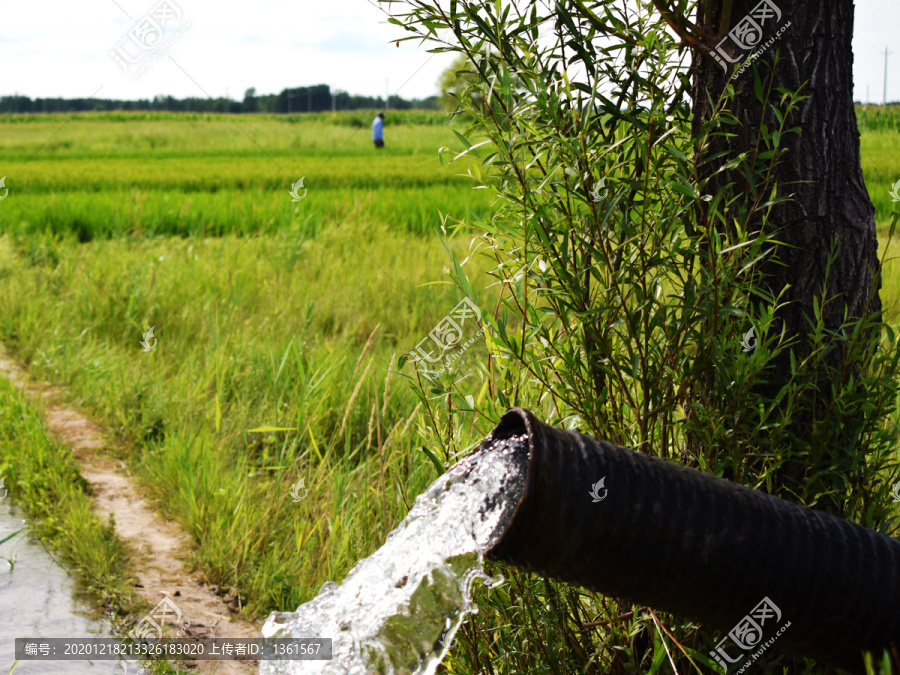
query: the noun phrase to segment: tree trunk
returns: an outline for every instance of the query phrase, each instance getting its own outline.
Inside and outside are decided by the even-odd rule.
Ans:
[[[730,107],[742,126],[728,128],[737,135],[727,139],[717,138],[712,152],[729,148],[735,154],[755,148],[761,120],[771,129],[778,129],[778,120],[756,97],[752,66],[731,80],[743,61],[773,37],[776,41],[756,60],[764,91],[771,85],[807,95],[785,128],[800,127],[800,134],[790,134],[780,142],[787,150],[775,172],[780,195],[793,195],[791,200],[775,207],[770,221],[778,241],[777,262],[766,263],[767,287],[776,294],[789,284],[784,300],[791,304],[778,314],[787,324],[788,334],[799,339],[799,354],[805,354],[806,316],[813,317],[813,299],[821,300],[830,246],[836,240],[838,253],[828,279],[826,297],[835,299],[826,306],[826,328],[835,329],[843,322],[845,307],[850,318],[881,310],[874,208],[866,191],[860,161],[859,135],[853,102],[852,51],[854,8],[852,0],[701,0],[697,17],[707,49],[694,50],[693,91],[694,132],[713,113],[708,96],[715,102],[730,79],[737,93]],[[739,191],[747,182],[736,172],[719,174],[725,182],[735,182]],[[780,51],[782,59],[775,67],[776,50]]]

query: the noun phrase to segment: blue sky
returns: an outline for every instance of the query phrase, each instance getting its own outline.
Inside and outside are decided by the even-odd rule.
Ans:
[[[394,43],[403,33],[395,26],[386,23],[383,11],[366,0],[329,0],[325,2],[274,0],[261,0],[251,3],[228,0],[174,0],[183,16],[166,34],[174,37],[176,27],[191,23],[167,52],[179,65],[164,57],[133,81],[108,54],[142,16],[157,4],[157,0],[40,0],[34,1],[0,0],[0,63],[4,65],[0,83],[0,94],[19,93],[33,97],[87,97],[95,94],[101,98],[148,98],[158,94],[177,96],[225,96],[240,99],[247,88],[255,87],[259,93],[275,93],[287,86],[328,83],[337,88],[359,94],[382,95],[387,87],[405,97],[424,97],[435,93],[437,78],[454,58],[447,54],[432,55],[412,42]],[[857,2],[854,43],[855,63],[855,99],[864,100],[868,84],[870,101],[881,102],[885,45],[892,48],[888,73],[888,99],[900,100],[900,4],[895,0],[864,0]]]

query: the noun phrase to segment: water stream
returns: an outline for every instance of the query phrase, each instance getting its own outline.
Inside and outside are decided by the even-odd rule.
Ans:
[[[348,574],[343,583],[325,582],[317,597],[298,608],[296,612],[272,613],[261,630],[264,637],[317,637],[333,639],[333,658],[329,661],[262,661],[259,675],[295,675],[301,673],[341,674],[428,675],[434,673],[466,615],[477,610],[471,602],[471,584],[477,578],[492,586],[503,579],[491,579],[483,572],[483,552],[496,543],[524,489],[527,459],[526,435],[487,438],[479,449],[450,469],[418,497],[406,518],[373,555],[360,561]]]
[[[7,500],[0,503],[0,540],[21,529],[26,530],[0,546],[0,649],[0,673],[7,673],[15,661],[15,637],[114,637],[109,622],[91,613],[92,601],[79,593],[75,583],[40,543],[28,536],[26,519],[21,511]],[[78,673],[89,673],[93,675],[110,675],[123,673],[115,661],[83,661],[22,661],[16,666],[15,675],[68,675]]]

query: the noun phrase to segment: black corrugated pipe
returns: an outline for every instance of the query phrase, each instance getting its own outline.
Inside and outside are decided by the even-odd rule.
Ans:
[[[883,648],[900,645],[900,542],[847,521],[688,468],[576,433],[546,426],[525,409],[509,409],[488,439],[527,432],[529,458],[525,490],[505,530],[485,557],[606,594],[688,618],[712,629],[729,632],[710,654],[723,666],[738,668],[766,645],[854,672],[863,671],[862,650],[874,650],[878,659]]]

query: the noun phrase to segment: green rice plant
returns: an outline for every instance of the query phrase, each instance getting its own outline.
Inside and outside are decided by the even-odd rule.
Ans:
[[[879,226],[879,234],[886,234],[893,212],[900,212],[900,200],[894,200],[891,193],[900,195],[900,188],[893,190],[900,180],[900,134],[896,131],[877,130],[862,134],[860,141],[863,172],[869,194],[876,210],[876,221]]]
[[[883,106],[875,105],[862,105],[856,104],[857,123],[861,132],[872,131],[885,131],[900,132],[900,106],[894,105]]]
[[[424,235],[440,231],[442,213],[455,218],[483,217],[491,211],[490,196],[481,191],[473,192],[469,186],[455,185],[369,189],[337,188],[313,189],[301,203],[291,203],[288,186],[278,191],[261,188],[182,192],[173,188],[150,189],[126,188],[88,192],[26,194],[17,196],[17,210],[6,215],[7,232],[27,235],[31,233],[72,234],[81,242],[121,236],[141,237],[180,236],[208,237],[228,234],[275,233],[297,226],[313,235],[328,222],[340,222],[364,214],[374,222],[388,223],[398,230]]]
[[[424,160],[433,157],[439,145],[458,145],[451,126],[385,123],[386,145],[376,155],[368,129],[356,129],[325,118],[317,119],[304,117],[296,120],[275,116],[228,116],[207,120],[194,118],[189,114],[172,114],[161,118],[110,120],[101,116],[97,118],[59,115],[29,117],[27,125],[19,118],[0,118],[0,125],[6,132],[0,136],[0,149],[15,170],[17,161],[36,161],[59,158],[86,159],[141,158],[151,167],[157,160],[175,158],[251,157],[266,160],[293,157],[300,159],[354,157],[359,159],[359,169],[399,156],[420,155]]]
[[[280,118],[199,121],[187,116],[125,122],[87,119],[57,123],[7,124],[8,134],[0,134],[0,147],[14,167],[4,181],[11,192],[0,211],[0,230],[11,233],[74,233],[79,241],[121,236],[218,236],[231,232],[238,234],[276,232],[300,222],[314,230],[329,222],[362,217],[414,233],[431,234],[441,226],[441,212],[454,218],[485,217],[491,212],[491,196],[474,189],[462,175],[466,168],[441,166],[436,148],[459,143],[447,128],[397,125],[389,130],[388,145],[376,155],[367,134],[323,121],[306,120],[301,124],[291,124]],[[290,187],[302,177],[305,190],[302,201],[292,201]]]
[[[179,112],[163,111],[132,111],[84,112],[67,114],[47,113],[19,114],[0,114],[0,123],[33,124],[45,122],[56,122],[62,119],[69,119],[73,121],[108,122],[126,122],[130,124],[145,121],[167,121],[171,120],[209,122],[238,120],[244,122],[263,120],[271,120],[286,124],[304,124],[312,122],[323,122],[350,127],[368,126],[379,110],[356,109],[351,111],[287,114],[249,113],[240,114]],[[387,113],[386,124],[394,124],[425,126],[443,126],[448,124],[449,116],[445,113],[427,110],[392,110]]]

